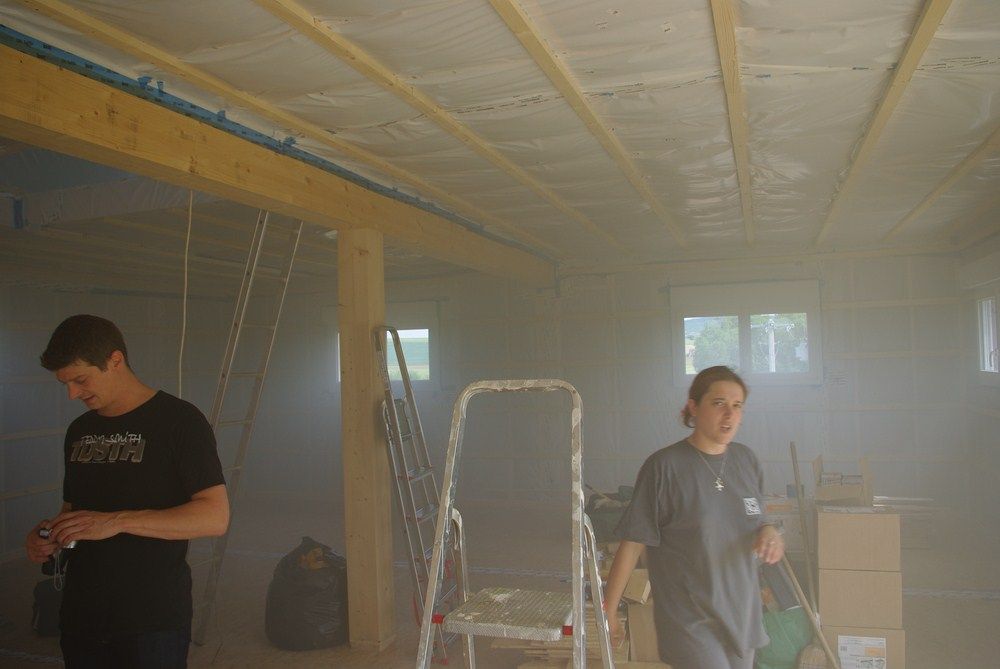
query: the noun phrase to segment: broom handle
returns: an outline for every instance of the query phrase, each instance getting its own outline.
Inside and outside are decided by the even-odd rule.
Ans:
[[[782,556],[782,563],[793,585],[797,597],[800,604],[806,612],[815,633],[829,661],[832,665],[834,669],[840,669],[839,663],[823,634],[817,618],[813,610],[810,606],[794,573],[786,557]]]
[[[807,574],[807,583],[809,590],[809,602],[815,610],[817,605],[816,592],[811,554],[811,543],[804,506],[804,491],[801,483],[795,442],[790,442],[790,446],[796,490],[796,501],[799,514]]]

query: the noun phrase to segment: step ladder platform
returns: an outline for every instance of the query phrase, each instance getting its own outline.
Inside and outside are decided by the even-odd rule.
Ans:
[[[558,641],[564,637],[564,627],[571,625],[573,604],[572,593],[539,591],[500,587],[494,587],[481,590],[469,596],[468,600],[446,615],[443,621],[444,632],[498,638],[543,641]]]

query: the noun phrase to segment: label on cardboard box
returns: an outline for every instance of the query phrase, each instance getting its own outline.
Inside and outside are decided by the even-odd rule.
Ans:
[[[887,669],[886,639],[882,637],[868,637],[839,635],[837,648],[841,669]]]
[[[901,629],[850,627],[832,627],[824,624],[823,633],[834,653],[839,655],[842,669],[905,669],[905,632]]]

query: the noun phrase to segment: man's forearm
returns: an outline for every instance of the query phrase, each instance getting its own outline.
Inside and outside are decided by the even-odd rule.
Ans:
[[[220,484],[201,491],[192,496],[190,501],[172,508],[159,510],[129,510],[113,512],[99,512],[86,510],[72,511],[60,514],[52,523],[52,539],[64,545],[73,540],[102,540],[123,533],[146,537],[173,540],[180,540],[224,534],[228,526],[229,516],[228,498],[225,486]]]
[[[144,537],[173,540],[192,539],[202,537],[223,535],[227,529],[229,516],[228,507],[222,508],[218,503],[204,499],[195,499],[182,505],[168,509],[156,510],[122,511],[115,514],[115,523],[120,532]]]

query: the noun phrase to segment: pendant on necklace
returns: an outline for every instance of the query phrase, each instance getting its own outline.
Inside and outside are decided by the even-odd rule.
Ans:
[[[725,487],[721,479],[722,478],[717,477],[715,481],[714,486],[715,487],[717,491],[722,491]]]

